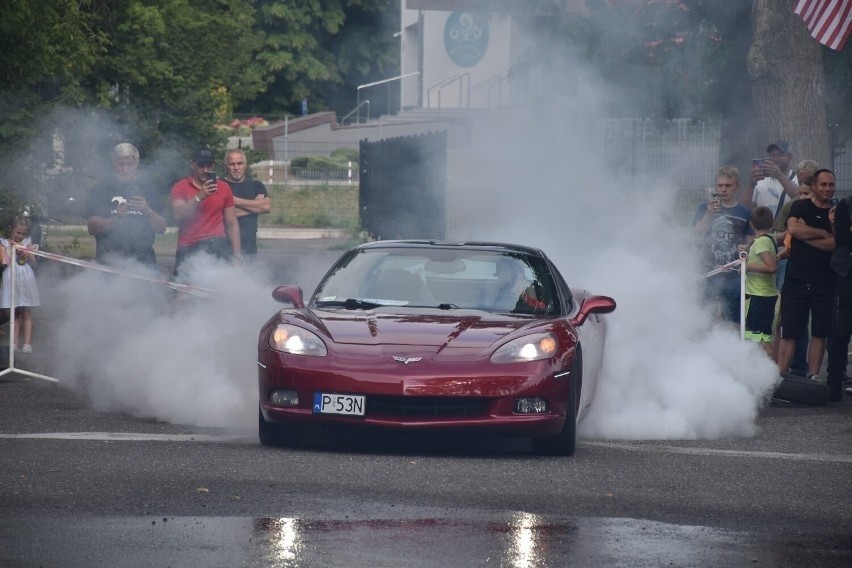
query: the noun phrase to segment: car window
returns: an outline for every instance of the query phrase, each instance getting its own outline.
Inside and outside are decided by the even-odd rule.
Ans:
[[[314,296],[315,301],[339,301],[354,298],[381,305],[452,307],[516,313],[559,313],[558,298],[552,278],[543,259],[522,253],[507,253],[499,251],[481,251],[456,247],[451,249],[406,247],[397,249],[364,249],[341,260],[321,284]]]

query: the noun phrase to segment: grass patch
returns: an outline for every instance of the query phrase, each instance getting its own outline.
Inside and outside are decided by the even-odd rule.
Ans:
[[[81,260],[93,260],[95,256],[96,240],[84,229],[77,229],[61,228],[50,226],[43,238],[42,250]],[[157,256],[166,255],[164,256],[174,255],[177,244],[177,234],[175,230],[161,235],[157,235],[154,244],[154,249]]]
[[[359,194],[358,185],[321,183],[305,185],[272,185],[267,188],[272,202],[271,214],[259,216],[260,226],[267,227],[284,226],[288,227],[337,228],[349,231],[355,229],[359,223],[358,212]]]

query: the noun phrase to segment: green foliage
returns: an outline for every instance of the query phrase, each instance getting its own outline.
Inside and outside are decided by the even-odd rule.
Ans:
[[[604,79],[615,91],[630,93],[629,99],[611,100],[609,110],[614,114],[667,118],[688,116],[699,118],[724,112],[730,105],[749,100],[750,88],[745,61],[751,38],[750,19],[751,3],[725,0],[644,0],[637,2],[589,2],[590,14],[585,18],[566,17],[558,24],[561,30],[601,72]]]
[[[316,227],[332,227],[351,231],[358,226],[358,186],[345,184],[336,185],[326,183],[322,184],[297,186],[283,186],[275,185],[267,187],[272,203],[272,213],[260,216],[261,226]]]
[[[352,108],[356,85],[387,77],[398,70],[398,42],[392,37],[399,25],[399,0],[300,0],[294,1],[262,0],[257,3],[258,29],[264,33],[264,44],[256,59],[262,73],[272,81],[265,94],[238,107],[241,112],[259,112],[266,108],[286,109],[298,114],[302,98],[308,98],[311,111],[332,108],[345,112]]]
[[[358,163],[359,159],[359,148],[339,148],[331,152],[330,156],[333,160],[337,160],[343,163],[347,163],[350,161],[354,163]]]

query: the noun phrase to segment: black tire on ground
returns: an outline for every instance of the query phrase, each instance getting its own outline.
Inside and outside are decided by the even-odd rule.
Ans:
[[[791,402],[812,405],[824,405],[828,403],[829,393],[827,385],[823,383],[806,378],[800,377],[793,375],[781,373],[782,381],[776,388],[772,397]]]
[[[572,366],[571,381],[566,403],[566,418],[561,432],[555,436],[546,438],[533,438],[532,442],[534,452],[541,455],[549,455],[572,456],[576,449],[576,427],[577,418],[576,407],[577,385],[581,378],[582,368],[582,358],[579,346]]]
[[[288,427],[273,423],[267,422],[264,418],[262,413],[259,409],[258,426],[258,435],[260,443],[264,446],[297,446],[301,441],[301,431],[295,427]]]

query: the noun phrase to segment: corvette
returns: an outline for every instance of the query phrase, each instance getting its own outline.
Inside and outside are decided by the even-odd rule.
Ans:
[[[360,245],[345,253],[326,274],[306,304],[300,287],[283,285],[272,292],[275,300],[287,304],[261,327],[258,344],[259,438],[262,445],[282,445],[298,441],[302,427],[312,424],[414,430],[478,430],[491,433],[532,437],[534,451],[551,455],[573,455],[576,444],[576,425],[592,403],[602,359],[607,315],[617,307],[612,298],[569,287],[553,263],[537,248],[486,242],[380,241]]]

